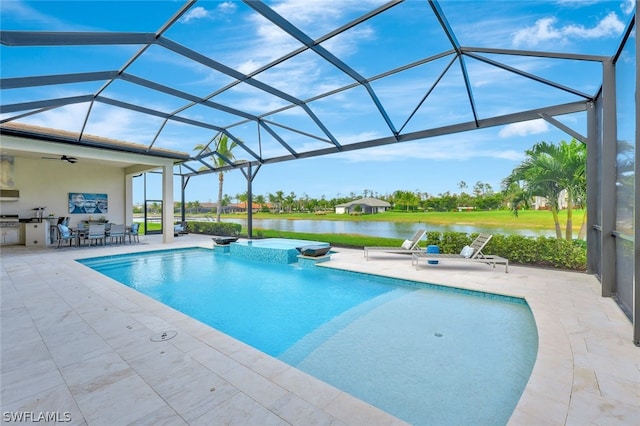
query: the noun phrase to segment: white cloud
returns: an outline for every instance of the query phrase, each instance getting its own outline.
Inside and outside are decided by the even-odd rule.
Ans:
[[[588,6],[597,3],[597,0],[557,0],[557,3],[563,6],[567,6],[576,8]]]
[[[561,27],[556,26],[557,22],[557,18],[553,17],[548,17],[540,19],[536,22],[534,26],[524,28],[514,33],[512,42],[514,46],[526,46],[533,47],[545,42],[556,42],[565,43],[573,39],[594,39],[615,36],[619,35],[624,29],[624,23],[620,20],[615,12],[611,12],[601,20],[594,27],[588,28],[581,25],[568,25]]]
[[[84,131],[85,135],[97,135],[138,144],[148,145],[156,133],[160,119],[140,120],[140,116],[130,110],[114,108],[97,103],[93,108],[88,122]],[[20,122],[31,125],[77,133],[81,131],[88,109],[88,103],[82,103],[68,105],[23,118]]]
[[[237,5],[234,2],[230,1],[226,1],[221,3],[220,3],[217,8],[217,12],[225,14],[230,14],[234,13],[237,9]]]
[[[499,131],[498,135],[502,138],[506,138],[516,136],[524,136],[543,133],[548,131],[549,129],[547,122],[541,119],[529,121],[524,122],[514,123],[507,125]]]
[[[79,104],[72,104],[50,110],[42,113],[29,116],[20,121],[31,125],[73,132],[79,132],[88,110],[88,103],[81,103]]]
[[[621,6],[621,8],[626,15],[630,15],[634,11],[636,4],[636,0],[625,0]]]
[[[379,5],[377,1],[349,0],[342,0],[338,8],[333,1],[286,0],[270,5],[274,10],[311,37],[326,33],[334,29],[337,21],[345,20],[343,16],[366,11],[372,4]],[[245,46],[237,54],[237,60],[235,67],[245,73],[249,73],[301,46],[299,42],[279,28],[258,14],[252,14],[249,19],[252,30],[256,32],[253,50]],[[287,84],[288,89],[299,97],[312,96],[317,92],[312,89],[327,82],[316,80],[313,71],[319,69],[322,59],[315,54],[298,55],[297,61],[289,61],[292,65],[288,67],[281,64],[275,69],[270,70],[269,74],[277,74],[274,78]],[[356,51],[361,41],[375,36],[373,30],[366,25],[362,25],[349,31],[349,36],[337,36],[322,45],[343,60]],[[266,77],[262,75],[258,77],[262,82]]]
[[[206,19],[213,19],[217,16],[233,14],[237,9],[237,5],[230,1],[226,1],[219,4],[216,8],[214,13],[208,10],[201,6],[198,6],[191,9],[181,17],[180,22],[184,23],[188,23],[195,20]]]
[[[191,21],[210,17],[211,16],[210,12],[203,7],[199,6],[189,10],[181,17],[180,22],[187,23]]]

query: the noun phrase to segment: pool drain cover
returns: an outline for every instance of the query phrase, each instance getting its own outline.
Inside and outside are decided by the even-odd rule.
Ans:
[[[434,336],[439,337],[443,337],[443,334],[439,332],[435,332],[434,335]]]
[[[165,331],[152,335],[150,339],[153,342],[160,342],[172,339],[174,337],[177,335],[177,332],[173,330],[168,330],[170,331]]]

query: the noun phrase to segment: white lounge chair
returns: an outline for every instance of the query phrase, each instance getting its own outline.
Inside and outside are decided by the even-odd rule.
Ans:
[[[412,264],[418,269],[419,262],[422,258],[427,261],[432,261],[436,260],[441,261],[459,261],[468,262],[485,263],[495,268],[496,264],[505,264],[505,273],[508,273],[508,260],[499,256],[491,255],[485,255],[482,251],[492,237],[492,234],[480,234],[470,245],[465,247],[460,254],[427,253],[426,251],[412,252]]]
[[[186,221],[185,221],[174,224],[174,236],[178,236],[188,234]]]
[[[420,250],[419,244],[421,240],[424,236],[426,231],[422,229],[417,231],[410,240],[405,240],[401,247],[364,247],[364,257],[368,260],[369,256],[369,252],[399,253],[411,253],[416,250]]]

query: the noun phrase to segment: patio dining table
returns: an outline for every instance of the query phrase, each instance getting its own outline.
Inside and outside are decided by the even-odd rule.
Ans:
[[[87,238],[89,231],[89,227],[82,226],[74,228],[69,228],[75,236],[75,246],[78,247],[82,246],[81,241]],[[110,228],[105,227],[105,234],[104,232],[105,244],[106,246],[106,238],[108,238],[110,234]],[[131,226],[125,226],[125,235],[130,234],[131,230]],[[123,241],[127,241],[124,238]]]

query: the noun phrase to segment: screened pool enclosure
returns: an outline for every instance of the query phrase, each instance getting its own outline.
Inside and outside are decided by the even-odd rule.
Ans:
[[[614,297],[634,325],[634,342],[640,346],[640,257],[638,221],[637,76],[636,1],[575,2],[437,1],[341,2],[234,1],[56,2],[5,1],[1,5],[1,116],[2,156],[39,158],[52,154],[102,160],[124,168],[129,181],[137,174],[163,165],[163,203],[173,204],[172,179],[179,179],[184,190],[192,179],[226,170],[238,170],[246,177],[249,205],[252,199],[252,184],[264,166],[332,154],[331,159],[349,152],[406,144],[419,151],[423,142],[440,136],[476,131],[539,119],[587,145],[588,272],[599,276],[603,297]],[[227,158],[220,144],[221,138],[237,144],[233,158]],[[575,34],[591,41],[578,47],[565,41]],[[105,153],[136,155],[136,160],[105,158]],[[602,22],[574,22],[580,16],[599,17]],[[173,223],[173,212],[165,211],[163,221]],[[581,7],[589,8],[588,13],[576,14]],[[572,23],[558,28],[562,19]]]

